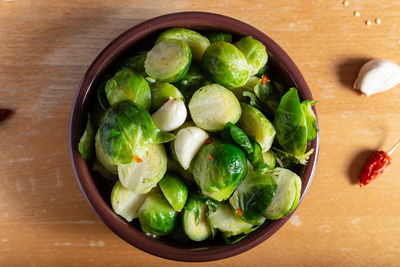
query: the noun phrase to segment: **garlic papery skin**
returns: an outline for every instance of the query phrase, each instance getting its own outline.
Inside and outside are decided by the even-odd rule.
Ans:
[[[354,84],[354,89],[359,90],[367,96],[388,90],[394,87],[400,83],[400,66],[390,61],[386,60],[381,60],[375,59],[368,62],[362,66],[360,70],[356,80]]]
[[[167,102],[166,102],[152,115],[152,119],[154,123],[160,130],[168,132],[174,130],[178,128],[185,122],[187,115],[187,110],[183,101],[183,100],[170,97]]]
[[[174,141],[174,148],[176,156],[178,160],[181,165],[185,170],[189,168],[191,162],[204,143],[208,138],[207,132],[200,128],[194,126],[185,128],[179,130]]]

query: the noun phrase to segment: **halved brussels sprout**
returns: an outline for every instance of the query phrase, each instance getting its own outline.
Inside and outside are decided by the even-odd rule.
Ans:
[[[96,157],[98,161],[106,170],[114,175],[118,175],[118,169],[117,165],[112,163],[111,160],[104,151],[101,145],[101,144],[99,132],[98,130],[95,137],[95,151]]]
[[[266,64],[268,60],[268,55],[265,46],[259,41],[254,39],[250,36],[244,36],[239,41],[234,44],[244,55],[248,63],[250,70],[250,76],[257,74],[260,69]]]
[[[301,180],[299,176],[291,171],[283,168],[277,167],[271,173],[273,177],[277,184],[277,187],[275,195],[272,200],[271,204],[266,208],[264,215],[267,219],[274,220],[279,219],[284,216],[288,214],[296,208],[299,201],[301,189]]]
[[[202,87],[194,93],[190,101],[189,106],[190,113],[195,125],[205,130],[212,131],[218,131],[223,129],[227,122],[235,123],[238,121],[242,113],[240,104],[232,92],[220,85],[216,84],[210,84]]]
[[[187,127],[182,129],[178,131],[176,138],[173,142],[174,144],[174,150],[176,157],[178,161],[185,170],[189,168],[191,162],[201,147],[208,138],[207,132],[197,127],[191,126],[193,127]]]
[[[317,136],[318,130],[316,121],[316,117],[314,112],[311,107],[318,103],[318,101],[308,100],[304,100],[301,104],[302,109],[306,119],[307,131],[307,141],[312,141]]]
[[[202,202],[198,197],[198,194],[191,194],[185,206],[183,216],[182,218],[183,222],[183,228],[185,233],[191,240],[196,241],[202,241],[212,236],[212,230],[213,230],[210,226],[206,215],[208,211],[207,205]]]
[[[208,219],[211,227],[218,229],[222,232],[228,237],[238,235],[246,232],[253,228],[253,225],[245,222],[235,215],[229,206],[229,204],[220,203],[215,211],[209,211]]]
[[[192,30],[181,28],[172,28],[160,34],[156,41],[156,44],[160,43],[160,42],[165,40],[174,39],[183,41],[188,44],[191,50],[193,55],[193,60],[200,61],[206,49],[210,44],[209,40],[205,37],[198,33]]]
[[[78,149],[83,158],[87,161],[89,161],[92,159],[94,152],[94,143],[95,127],[93,124],[90,114],[88,114],[88,118],[85,130],[82,136],[78,145]]]
[[[189,69],[188,71],[183,78],[175,83],[174,84],[181,92],[184,96],[187,102],[189,102],[189,101],[192,96],[194,92],[203,86],[209,84],[209,83],[199,67],[193,64],[192,64]]]
[[[139,211],[139,219],[143,232],[154,235],[159,236],[166,235],[173,231],[177,221],[178,214],[171,206],[162,194],[161,192],[157,192],[147,197],[144,202]]]
[[[147,54],[148,51],[139,51],[137,52],[136,52],[132,55],[128,57],[123,59],[119,62],[118,62],[116,66],[117,70],[124,69],[122,68],[127,68],[131,69],[136,72],[143,75],[145,72],[144,64]]]
[[[266,209],[270,204],[273,197],[274,197],[277,185],[271,174],[254,171],[248,173],[243,181],[236,189],[233,195],[230,197],[229,202],[235,211],[239,218],[246,222],[253,224],[258,224],[263,221],[262,217]]]
[[[264,151],[263,156],[264,162],[268,165],[269,169],[274,169],[276,165],[276,161],[275,154],[273,152],[269,151],[265,152]]]
[[[145,109],[149,110],[151,103],[151,91],[149,86],[143,76],[127,68],[125,68],[117,72],[107,83],[105,87],[105,91],[107,95],[108,102],[112,105],[125,100],[130,100],[139,106]]]
[[[188,189],[184,182],[180,179],[176,173],[167,173],[159,183],[159,186],[163,194],[175,211],[176,211],[180,212],[184,206],[186,202],[188,195]]]
[[[157,81],[168,82],[175,82],[181,79],[185,75],[189,68],[191,61],[192,54],[189,46],[185,42],[178,40],[173,39],[171,40],[167,39],[159,42],[148,52],[145,62],[145,67],[146,73]]]
[[[223,41],[231,43],[232,41],[232,34],[224,32],[208,32],[207,31],[206,36],[210,42],[210,43],[214,43],[218,42]]]
[[[145,200],[151,193],[140,194],[129,190],[122,186],[121,181],[117,181],[114,186],[111,193],[111,204],[114,211],[116,213],[122,217],[129,222],[138,217],[138,213],[140,208]]]
[[[115,182],[118,180],[118,175],[116,174],[114,174],[109,171],[96,159],[94,159],[92,167],[93,171],[99,173],[101,177],[107,180],[109,180]]]
[[[149,144],[146,146],[147,150],[142,150],[137,154],[135,155],[134,159],[131,163],[127,164],[118,164],[118,175],[122,185],[130,190],[134,192],[141,193],[146,193],[150,191],[163,177],[166,172],[167,166],[167,157],[165,149],[162,144]]]
[[[273,124],[265,117],[263,113],[254,107],[245,103],[241,103],[242,113],[241,117],[237,125],[242,129],[243,129],[246,134],[255,138],[257,142],[261,145],[263,153],[269,150],[273,142],[276,132]]]
[[[250,69],[246,59],[242,52],[238,48],[231,44],[227,42],[218,42],[210,45],[205,52],[203,56],[202,63],[202,67],[206,74],[216,82],[228,88],[239,87],[245,85],[250,75]]]
[[[132,101],[123,101],[111,107],[106,113],[99,128],[100,141],[101,146],[112,164],[127,164],[133,161],[136,154],[140,153],[147,144],[152,143],[164,143],[172,140],[175,136],[169,133],[160,131],[154,124],[149,113],[144,109],[137,106]]]
[[[241,87],[233,88],[230,89],[235,95],[240,102],[242,102],[246,101],[246,96],[243,95],[243,92],[246,91],[250,92],[254,92],[255,87],[257,86],[261,79],[255,76],[251,76],[253,77],[250,77],[245,85]]]
[[[194,179],[200,188],[203,194],[212,198],[218,201],[222,201],[228,199],[238,185],[243,179],[246,173],[247,167],[247,161],[243,151],[233,144],[223,142],[219,140],[215,140],[210,143],[203,145],[197,155],[194,159],[191,168]]]
[[[150,85],[151,91],[151,109],[153,112],[157,110],[171,97],[176,99],[180,99],[184,101],[185,99],[181,92],[173,85],[168,83],[160,82],[156,82]]]
[[[187,115],[187,110],[183,100],[170,97],[156,112],[152,114],[152,119],[154,123],[160,130],[165,131],[172,131],[178,128],[185,122]]]

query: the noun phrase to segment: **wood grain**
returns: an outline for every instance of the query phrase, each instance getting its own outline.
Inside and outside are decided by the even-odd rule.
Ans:
[[[371,151],[379,148],[388,149],[399,139],[400,125],[400,88],[367,98],[352,90],[351,86],[361,65],[371,58],[385,58],[400,63],[400,2],[396,0],[351,0],[347,8],[340,0],[222,1],[189,0],[163,1],[102,1],[78,1],[0,0],[0,107],[14,109],[12,116],[0,124],[0,266],[65,266],[79,265],[92,266],[127,265],[154,266],[158,265],[185,266],[190,264],[169,261],[149,255],[127,244],[109,230],[91,210],[76,184],[69,160],[67,141],[67,131],[70,107],[78,84],[88,66],[96,56],[110,41],[129,28],[147,19],[170,12],[197,10],[219,13],[237,18],[258,28],[279,43],[299,66],[319,103],[317,107],[321,131],[321,147],[318,168],[309,192],[291,220],[271,238],[252,250],[229,259],[205,264],[216,266],[266,266],[398,266],[400,253],[400,151],[394,154],[393,164],[381,178],[361,190],[356,183],[363,164]],[[383,20],[381,25],[366,26],[364,21],[376,18]],[[356,10],[362,14],[359,18],[352,14]]]

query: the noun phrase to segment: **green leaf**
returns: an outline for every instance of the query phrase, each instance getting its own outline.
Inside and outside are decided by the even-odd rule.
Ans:
[[[316,117],[312,107],[313,106],[318,103],[318,101],[310,100],[306,100],[301,103],[301,106],[306,119],[307,129],[307,141],[312,141],[317,136],[318,130],[316,121]]]
[[[88,114],[88,118],[85,130],[83,134],[78,145],[78,149],[83,158],[87,161],[89,161],[93,158],[94,150],[94,144],[95,128],[92,121],[90,114]]]
[[[239,145],[239,147],[243,149],[244,151],[248,153],[252,153],[253,151],[252,145],[250,142],[249,138],[244,132],[244,131],[230,122],[228,122],[221,133],[221,137],[226,140],[228,141],[232,141]]]

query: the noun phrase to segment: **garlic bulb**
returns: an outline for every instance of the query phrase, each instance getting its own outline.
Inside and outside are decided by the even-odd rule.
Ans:
[[[185,122],[187,115],[187,110],[183,101],[183,100],[170,97],[167,102],[166,102],[152,115],[152,119],[154,123],[160,130],[169,132],[174,130],[181,126]]]
[[[197,127],[193,126],[191,127],[183,128],[178,132],[174,141],[174,148],[176,156],[179,162],[184,169],[188,169],[192,160],[195,156],[208,137],[207,132]]]
[[[364,64],[360,70],[356,80],[354,84],[354,89],[359,90],[367,96],[388,90],[394,87],[400,83],[400,66],[390,61],[386,60],[380,60],[374,59]]]

